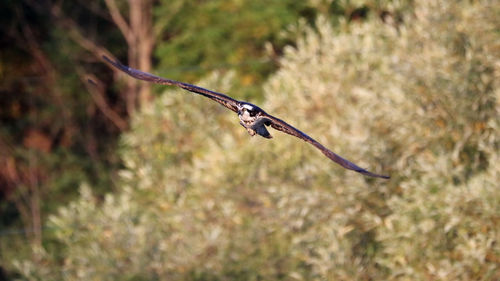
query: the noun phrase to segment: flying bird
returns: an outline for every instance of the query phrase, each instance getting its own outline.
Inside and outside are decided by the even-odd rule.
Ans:
[[[370,172],[343,158],[330,150],[306,134],[282,120],[267,113],[256,105],[243,101],[239,101],[221,93],[214,92],[197,86],[164,78],[145,72],[126,66],[117,61],[112,60],[106,56],[102,56],[105,60],[119,70],[137,79],[159,84],[176,86],[206,97],[220,104],[238,114],[240,123],[248,132],[251,136],[258,135],[269,139],[273,138],[266,127],[270,127],[301,139],[311,144],[322,152],[325,156],[347,169],[352,170],[367,176],[388,179],[390,176],[381,175]]]

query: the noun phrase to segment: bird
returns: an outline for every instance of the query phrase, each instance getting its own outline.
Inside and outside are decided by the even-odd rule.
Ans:
[[[366,176],[378,178],[389,179],[391,176],[376,174],[364,169],[331,151],[320,143],[303,132],[282,120],[265,112],[263,109],[249,102],[236,100],[229,96],[194,85],[164,78],[156,75],[138,70],[122,64],[103,55],[103,59],[117,69],[136,79],[158,84],[176,86],[188,91],[195,93],[208,98],[237,113],[241,124],[248,132],[251,137],[257,135],[271,140],[272,136],[267,129],[269,126],[274,129],[298,138],[312,145],[322,152],[328,158],[346,169],[355,171]]]

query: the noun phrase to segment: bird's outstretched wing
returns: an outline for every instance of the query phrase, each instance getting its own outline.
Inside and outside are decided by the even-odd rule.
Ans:
[[[184,89],[201,95],[209,98],[219,103],[232,111],[237,112],[238,110],[238,105],[240,102],[226,95],[208,90],[197,86],[168,79],[164,78],[145,72],[126,66],[117,61],[112,60],[106,56],[102,58],[119,70],[137,79],[146,81],[158,84],[166,85],[170,85],[177,86]]]
[[[177,86],[184,89],[201,95],[211,99],[219,103],[229,109],[235,112],[238,112],[238,107],[241,103],[241,102],[223,94],[215,92],[193,85],[172,80],[167,79],[126,66],[103,55],[103,59],[118,69],[137,79],[159,84]],[[299,138],[311,144],[321,151],[326,156],[343,167],[368,176],[389,179],[389,176],[375,174],[368,171],[343,158],[331,151],[315,140],[282,120],[266,113],[262,111],[262,117],[268,120],[265,124],[270,126],[275,129]]]
[[[321,151],[325,156],[347,169],[352,170],[357,172],[368,176],[382,178],[387,179],[391,177],[372,173],[341,157],[325,147],[323,145],[299,130],[280,119],[266,113],[265,113],[263,117],[269,120],[268,124],[273,128],[299,138],[311,144]]]

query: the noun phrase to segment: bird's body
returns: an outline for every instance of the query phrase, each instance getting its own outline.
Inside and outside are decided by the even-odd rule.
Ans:
[[[270,120],[263,115],[264,111],[257,106],[246,102],[244,102],[238,108],[238,115],[240,120],[240,124],[247,129],[248,133],[252,136],[256,134],[266,138],[272,138],[271,134],[270,134],[266,128],[266,124],[268,127],[270,124]]]
[[[103,56],[104,59],[118,69],[137,79],[165,85],[172,85],[177,86],[189,91],[199,94],[219,103],[229,109],[237,113],[241,124],[248,132],[252,136],[259,135],[265,138],[271,139],[272,137],[266,127],[269,126],[275,129],[296,137],[301,139],[311,144],[321,151],[326,156],[343,167],[371,177],[388,178],[390,177],[372,173],[343,158],[331,151],[315,140],[286,122],[267,113],[256,105],[246,102],[236,100],[226,95],[212,91],[193,85],[163,78],[158,76],[125,66],[118,62],[112,60],[105,56]]]

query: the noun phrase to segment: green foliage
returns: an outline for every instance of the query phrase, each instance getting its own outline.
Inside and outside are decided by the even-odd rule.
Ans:
[[[192,81],[200,77],[210,69],[225,69],[229,68],[237,70],[238,78],[234,81],[244,86],[243,90],[255,96],[262,97],[258,87],[262,82],[276,67],[270,60],[265,48],[265,44],[271,42],[275,49],[280,49],[292,39],[279,35],[284,28],[295,23],[300,16],[314,10],[309,7],[307,1],[273,0],[229,1],[225,0],[203,1],[165,0],[155,9],[156,25],[160,38],[155,53],[159,60],[159,67],[161,74],[172,79]],[[312,20],[314,13],[308,17]]]
[[[286,48],[279,71],[266,83],[264,109],[294,124],[340,154],[376,172],[390,171],[392,179],[388,181],[368,179],[333,164],[312,147],[296,139],[274,131],[274,139],[252,138],[237,124],[236,116],[211,101],[180,90],[168,90],[133,119],[132,131],[122,138],[122,157],[126,167],[120,172],[121,190],[99,202],[86,185],[81,188],[82,197],[49,219],[61,248],[58,253],[37,249],[39,260],[16,261],[15,265],[25,278],[45,280],[235,280],[498,280],[500,255],[498,221],[500,210],[499,174],[499,101],[498,4],[485,0],[472,2],[436,3],[432,1],[418,1],[412,11],[404,13],[402,25],[384,23],[374,17],[364,23],[342,24],[335,30],[325,18],[318,19],[314,30],[307,27],[295,47]],[[222,76],[214,74],[199,85],[231,94],[233,73]]]

